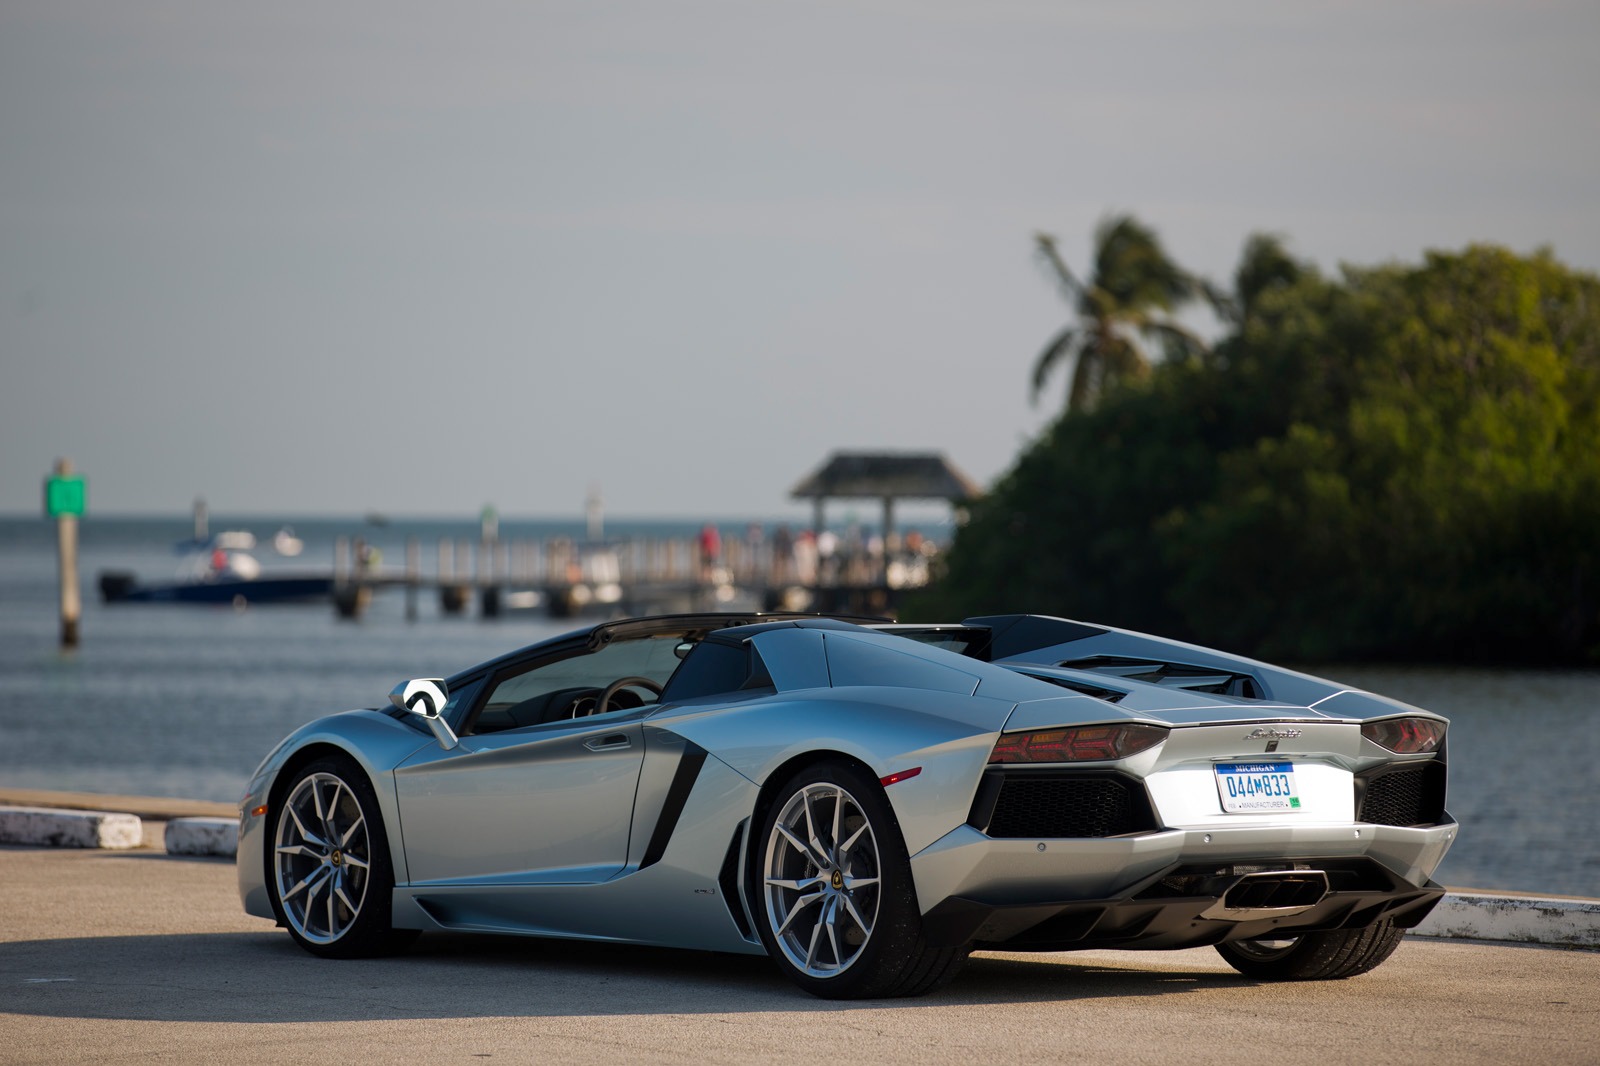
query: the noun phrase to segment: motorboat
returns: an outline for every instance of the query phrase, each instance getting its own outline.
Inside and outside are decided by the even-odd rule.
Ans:
[[[236,605],[254,603],[324,602],[332,598],[335,583],[332,574],[274,573],[264,571],[259,561],[244,550],[223,548],[215,537],[209,551],[191,553],[189,561],[174,581],[160,584],[144,584],[132,573],[125,571],[103,571],[98,578],[103,602],[229,603]]]

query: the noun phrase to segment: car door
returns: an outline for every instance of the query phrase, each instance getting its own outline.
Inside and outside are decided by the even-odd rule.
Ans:
[[[653,706],[463,738],[457,748],[425,747],[397,768],[394,776],[400,813],[408,878],[411,884],[593,883],[612,877],[626,862],[634,798],[644,752],[640,720]]]
[[[642,719],[655,709],[653,696],[678,665],[679,632],[651,630],[602,639],[581,639],[535,649],[533,654],[500,663],[480,686],[462,694],[456,747],[429,746],[409,757],[394,773],[407,877],[410,884],[583,884],[603,881],[619,872],[627,861],[632,812],[643,759]]]

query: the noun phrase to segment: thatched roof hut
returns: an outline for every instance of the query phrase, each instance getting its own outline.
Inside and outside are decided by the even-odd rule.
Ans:
[[[882,499],[884,508],[883,534],[887,540],[894,532],[893,511],[895,501],[902,499],[945,500],[958,507],[982,495],[979,486],[955,467],[941,453],[836,452],[820,467],[797,484],[790,492],[793,499],[813,499],[815,508],[814,526],[819,532],[824,526],[824,504],[827,499]]]

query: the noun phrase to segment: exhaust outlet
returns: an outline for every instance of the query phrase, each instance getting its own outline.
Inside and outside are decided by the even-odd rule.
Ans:
[[[1218,902],[1200,914],[1202,918],[1229,921],[1244,921],[1287,916],[1303,912],[1320,903],[1330,890],[1326,872],[1318,870],[1288,870],[1251,873],[1238,878],[1223,893]]]

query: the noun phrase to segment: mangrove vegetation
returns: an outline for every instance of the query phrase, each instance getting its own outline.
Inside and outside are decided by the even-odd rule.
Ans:
[[[1393,658],[1440,661],[1600,662],[1600,280],[1542,252],[1525,257],[1491,245],[1427,254],[1421,263],[1342,268],[1334,277],[1295,259],[1273,237],[1251,237],[1230,287],[1208,285],[1171,264],[1152,233],[1130,219],[1111,219],[1098,232],[1093,267],[1080,282],[1047,237],[1037,248],[1075,313],[1034,364],[1034,392],[1069,364],[1066,408],[975,506],[954,539],[943,578],[908,613],[944,617],[1024,609],[1145,630],[1265,657],[1303,661]],[[1168,313],[1192,298],[1210,301],[1224,327],[1210,345],[1173,323]]]

